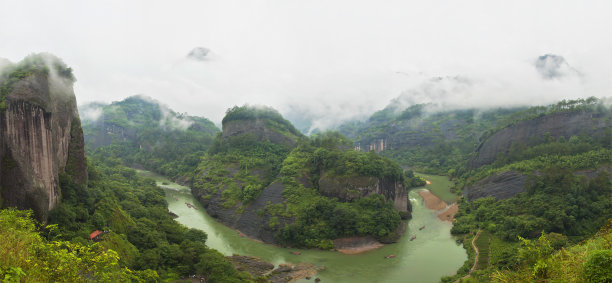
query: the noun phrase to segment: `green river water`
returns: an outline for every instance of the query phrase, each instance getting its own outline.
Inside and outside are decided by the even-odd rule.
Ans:
[[[226,255],[238,254],[259,257],[276,265],[287,262],[297,263],[308,262],[318,266],[324,266],[325,270],[316,275],[325,282],[438,282],[441,276],[454,274],[467,258],[466,252],[450,234],[451,224],[438,219],[435,212],[426,208],[422,199],[414,189],[409,194],[413,209],[413,218],[408,223],[405,234],[398,243],[386,245],[380,249],[357,255],[346,255],[332,251],[288,249],[260,243],[240,236],[236,231],[219,223],[207,214],[205,210],[191,194],[189,188],[171,182],[162,176],[146,171],[139,170],[139,174],[154,179],[160,187],[165,189],[170,211],[178,215],[177,221],[191,228],[201,229],[208,234],[207,245]],[[442,182],[445,178],[441,177],[432,182],[432,191],[445,191],[441,186],[446,186],[446,192],[451,182]],[[185,202],[193,204],[198,210],[187,207]],[[385,255],[395,254],[395,258],[385,259]],[[292,255],[290,251],[299,251],[302,255]],[[409,241],[412,235],[418,236],[415,240]],[[297,282],[314,282],[314,280],[303,280]],[[423,225],[427,226],[422,230],[417,229]]]

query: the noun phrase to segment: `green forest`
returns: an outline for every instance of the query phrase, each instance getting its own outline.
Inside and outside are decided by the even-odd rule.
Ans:
[[[193,189],[205,203],[220,193],[225,209],[232,209],[238,215],[272,183],[281,183],[284,187],[282,203],[270,203],[257,215],[269,218],[268,226],[276,232],[276,240],[286,246],[328,249],[334,248],[332,240],[342,236],[371,235],[381,239],[394,237],[402,216],[406,218],[407,214],[400,215],[389,200],[380,195],[359,198],[351,202],[343,202],[337,198],[322,195],[319,190],[319,181],[323,175],[336,180],[349,180],[367,177],[393,182],[406,183],[407,187],[423,184],[423,180],[411,174],[406,177],[400,167],[394,162],[373,153],[360,153],[353,150],[351,141],[338,132],[326,132],[306,138],[292,130],[293,126],[274,111],[267,114],[262,109],[245,106],[231,108],[223,122],[238,121],[253,121],[270,117],[275,122],[268,129],[296,140],[296,144],[274,143],[265,137],[261,138],[249,133],[226,137],[218,135],[198,168],[194,178]]]
[[[4,276],[5,280],[48,281],[59,281],[63,282],[86,281],[116,282],[121,281],[154,282],[173,280],[193,274],[202,274],[211,282],[251,282],[255,279],[248,274],[238,272],[222,254],[205,246],[207,235],[203,231],[187,228],[173,220],[168,211],[164,193],[152,180],[139,177],[135,170],[122,165],[122,161],[100,152],[89,156],[89,184],[87,188],[76,184],[66,175],[61,176],[60,182],[63,201],[52,211],[48,222],[45,226],[35,222],[27,211],[22,212],[8,209],[2,211],[1,231],[3,238],[12,240],[2,242],[3,248],[14,247],[25,254],[16,258],[5,252],[0,258],[0,276]],[[89,234],[96,230],[107,231],[97,242],[89,241]]]
[[[103,151],[108,155],[118,158],[127,166],[144,168],[166,176],[174,180],[188,181],[201,158],[208,150],[218,129],[212,122],[205,118],[174,112],[158,102],[146,97],[134,96],[108,105],[94,103],[80,107],[84,112],[98,111],[102,114],[96,119],[83,118],[83,130],[86,137],[88,151],[99,150]]]

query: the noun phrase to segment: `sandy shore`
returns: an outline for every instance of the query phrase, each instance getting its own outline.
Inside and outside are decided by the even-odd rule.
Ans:
[[[438,197],[432,193],[428,190],[421,190],[417,193],[424,199],[426,207],[429,209],[439,211],[438,218],[444,221],[454,221],[454,216],[458,211],[458,205],[455,203],[448,205]]]
[[[455,221],[454,216],[458,211],[458,206],[456,202],[454,203],[452,203],[446,210],[442,212],[438,215],[439,219],[443,220],[444,221]]]
[[[380,248],[385,245],[370,237],[346,237],[334,240],[334,244],[338,252],[345,254],[351,254],[351,255],[364,253],[370,251]]]
[[[418,193],[424,200],[427,208],[429,209],[438,211],[446,208],[447,204],[435,195],[428,190],[419,190]]]

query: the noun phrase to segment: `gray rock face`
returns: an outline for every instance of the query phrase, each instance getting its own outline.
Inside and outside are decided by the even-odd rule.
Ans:
[[[493,197],[497,199],[506,199],[514,196],[517,194],[525,191],[525,183],[527,176],[514,171],[507,171],[488,177],[472,185],[464,187],[464,194],[467,198],[468,201],[472,201],[486,197]]]
[[[398,211],[411,212],[411,206],[408,197],[408,192],[400,182],[393,182],[383,179],[379,179],[374,177],[362,176],[355,176],[346,178],[332,177],[324,172],[319,180],[319,192],[323,195],[329,197],[335,197],[345,202],[375,194],[381,194],[387,199],[393,200],[395,207]]]
[[[196,189],[192,189],[192,193],[198,198],[203,200],[201,202],[205,207],[208,213],[222,223],[240,231],[250,238],[259,239],[266,243],[275,243],[274,238],[276,231],[269,226],[270,215],[258,215],[258,210],[264,210],[267,203],[276,204],[283,202],[282,191],[286,188],[281,184],[276,182],[271,184],[262,191],[258,198],[248,205],[242,213],[237,212],[236,206],[229,208],[223,207],[223,201],[221,196],[222,189],[207,200],[202,198],[204,192]],[[284,226],[291,219],[279,219],[280,223],[280,227]]]
[[[39,221],[46,222],[48,211],[56,205],[60,197],[58,173],[66,172],[75,182],[87,185],[87,168],[83,144],[83,136],[76,104],[76,100],[72,86],[72,82],[52,80],[46,74],[34,74],[17,83],[13,90],[7,97],[5,110],[0,113],[0,186],[1,196],[0,203],[1,207],[16,207],[20,209],[33,209]]]
[[[612,127],[612,123],[598,117],[590,112],[560,112],[517,123],[501,130],[495,133],[478,146],[476,151],[477,155],[471,162],[470,167],[474,168],[493,163],[500,154],[507,154],[513,143],[521,143],[525,145],[532,145],[543,138],[547,134],[554,138],[564,137],[569,138],[574,135],[596,135],[601,133],[603,129],[608,129]]]
[[[298,137],[289,134],[285,135],[276,130],[266,126],[266,119],[255,119],[253,120],[242,120],[230,121],[223,124],[223,130],[222,137],[224,138],[246,134],[254,135],[261,140],[267,140],[276,144],[282,144],[291,146],[295,145]]]

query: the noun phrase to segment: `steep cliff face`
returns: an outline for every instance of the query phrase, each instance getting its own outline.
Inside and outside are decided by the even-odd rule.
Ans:
[[[577,111],[573,112],[559,112],[520,122],[500,130],[493,134],[480,144],[476,150],[476,156],[470,163],[470,167],[475,168],[492,163],[497,159],[500,154],[507,154],[513,144],[520,144],[530,146],[534,145],[538,143],[547,136],[556,139],[560,137],[569,138],[575,135],[586,135],[596,137],[604,133],[604,130],[609,130],[612,126],[612,122],[605,118],[603,114],[598,114],[591,111]]]
[[[40,71],[32,72],[13,85],[10,92],[3,100],[5,109],[0,112],[0,184],[2,207],[17,207],[21,209],[33,209],[39,220],[46,221],[49,210],[53,208],[60,199],[59,180],[58,174],[65,173],[71,176],[73,180],[82,185],[87,185],[87,168],[83,145],[83,136],[71,79],[56,75],[53,64],[46,72]]]
[[[506,199],[514,196],[517,194],[525,191],[525,183],[527,176],[518,172],[512,171],[506,171],[488,177],[472,185],[466,186],[463,191],[468,201],[472,201],[486,197],[493,197],[497,199]]]
[[[318,182],[319,186],[319,192],[323,195],[329,197],[334,197],[344,202],[352,201],[359,198],[370,196],[374,194],[380,194],[389,200],[393,200],[396,210],[404,212],[410,212],[412,208],[408,198],[408,192],[402,183],[397,181],[390,181],[369,176],[362,176],[340,177],[331,176],[323,172]]]

